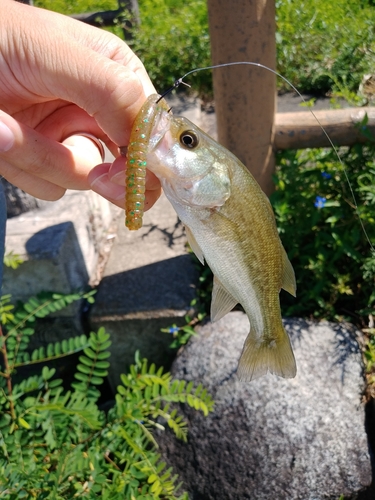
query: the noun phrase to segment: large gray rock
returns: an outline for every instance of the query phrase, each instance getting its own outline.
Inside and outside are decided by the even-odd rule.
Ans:
[[[269,375],[249,383],[240,383],[235,374],[242,347],[249,328],[247,317],[242,312],[232,312],[215,324],[207,323],[174,363],[172,372],[175,377],[200,382],[211,392],[216,403],[214,412],[207,417],[184,408],[185,415],[189,421],[189,439],[187,445],[177,441],[168,432],[159,439],[164,457],[172,464],[194,500],[225,500],[234,499],[269,500],[302,500],[338,499],[343,493],[346,498],[357,498],[357,493],[367,489],[371,482],[371,466],[368,441],[365,429],[365,413],[362,398],[364,384],[361,354],[353,331],[344,326],[327,323],[317,324],[298,319],[286,320],[285,326],[292,339],[299,372],[294,380],[286,380]],[[359,498],[374,498],[368,489],[368,495]]]

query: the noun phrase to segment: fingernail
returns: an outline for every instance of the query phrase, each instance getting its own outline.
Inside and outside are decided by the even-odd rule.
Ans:
[[[0,120],[0,152],[7,152],[13,146],[15,139],[13,132],[9,129],[9,127],[2,122]]]
[[[124,185],[126,180],[126,175],[124,170],[122,170],[114,175],[110,178],[111,182],[115,183],[116,184]]]
[[[113,200],[119,200],[125,196],[125,187],[112,183],[108,178],[108,174],[103,174],[96,178],[91,184],[91,188],[96,192],[105,198],[109,198]]]

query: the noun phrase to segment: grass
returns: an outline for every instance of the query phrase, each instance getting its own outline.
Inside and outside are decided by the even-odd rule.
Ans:
[[[323,94],[334,91],[339,92],[343,89],[356,92],[364,74],[371,73],[375,65],[375,9],[373,0],[337,0],[328,3],[323,0],[298,1],[294,0],[277,0],[276,5],[276,24],[277,70],[292,82],[302,92],[311,92]],[[187,3],[182,0],[139,0],[141,25],[134,29],[131,46],[144,63],[156,88],[161,91],[169,86],[178,78],[191,69],[208,65],[210,61],[210,48],[206,0],[193,0]],[[35,5],[66,14],[118,8],[117,0],[36,0]],[[211,72],[203,72],[196,75],[193,80],[194,90],[204,97],[212,93]],[[120,25],[109,29],[122,37]],[[279,91],[289,90],[282,81],[278,81]]]

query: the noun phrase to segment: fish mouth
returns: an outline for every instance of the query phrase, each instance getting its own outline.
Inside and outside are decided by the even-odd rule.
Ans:
[[[156,114],[153,125],[151,131],[149,141],[148,153],[155,152],[156,149],[160,147],[165,136],[170,129],[170,113],[162,109],[160,112]],[[164,154],[167,151],[169,146],[168,145],[166,150],[165,148]]]

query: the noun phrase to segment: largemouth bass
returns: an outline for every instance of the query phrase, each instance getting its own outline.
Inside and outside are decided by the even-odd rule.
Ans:
[[[159,178],[165,193],[184,225],[190,246],[200,261],[206,261],[214,275],[211,309],[211,320],[216,321],[232,310],[237,303],[241,304],[250,321],[250,330],[244,345],[238,368],[238,375],[241,380],[252,380],[269,372],[289,379],[296,375],[296,365],[289,338],[282,324],[279,295],[281,287],[295,296],[296,286],[294,272],[279,237],[272,208],[268,199],[246,167],[232,154],[184,117],[174,117],[163,99],[158,103],[159,96],[153,94],[147,100],[141,110],[133,128],[133,142],[129,145],[132,155],[133,163],[139,161]],[[134,189],[134,174],[130,181]]]

